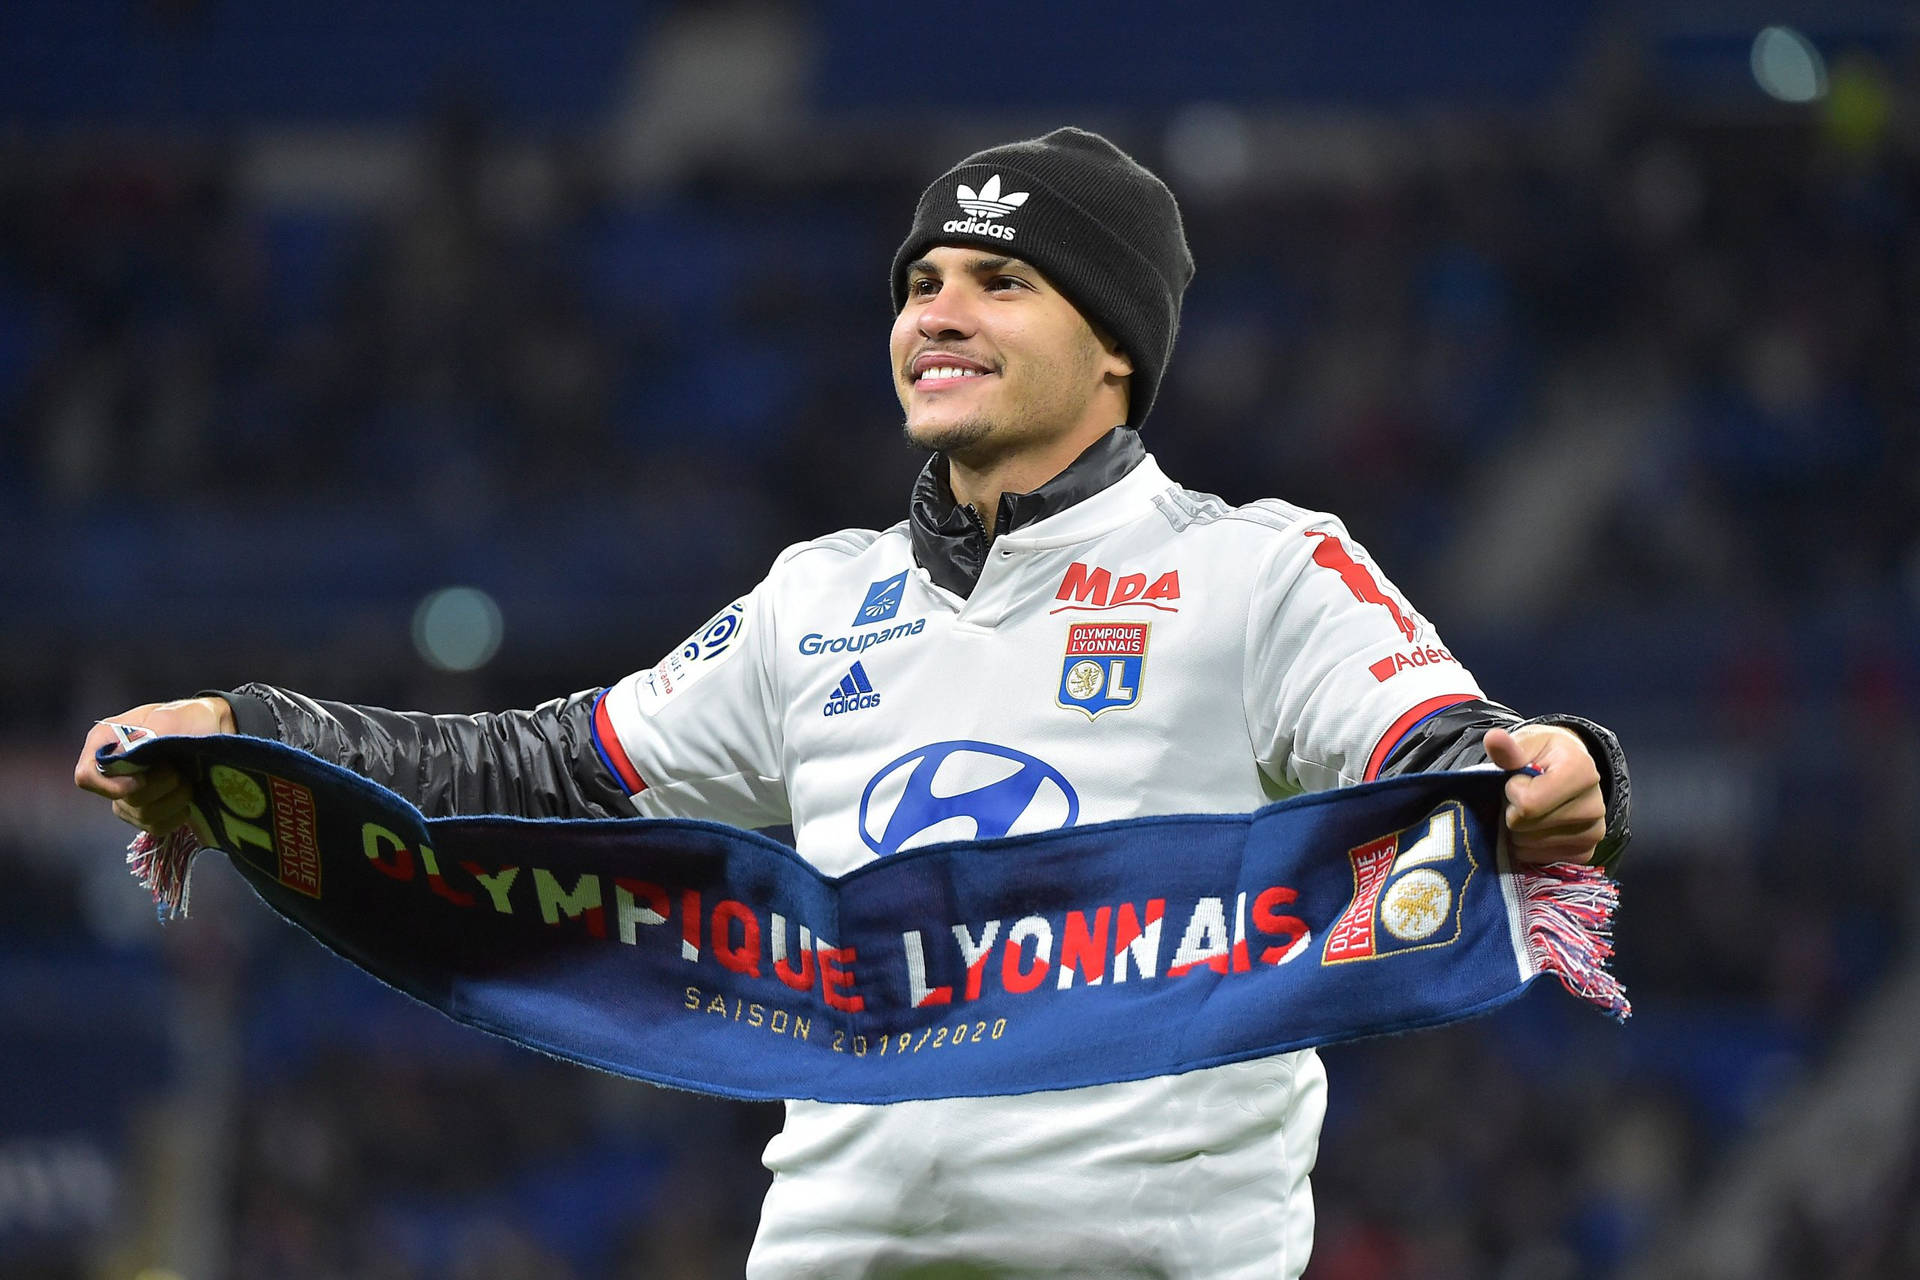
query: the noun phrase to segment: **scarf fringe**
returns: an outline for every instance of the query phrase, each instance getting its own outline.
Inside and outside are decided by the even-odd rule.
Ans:
[[[1598,867],[1556,862],[1530,868],[1518,875],[1523,925],[1529,957],[1538,971],[1554,973],[1569,993],[1602,1009],[1621,1023],[1632,1013],[1623,985],[1607,966],[1615,951],[1611,939],[1612,920],[1618,901],[1618,884]]]
[[[202,846],[190,827],[183,825],[159,840],[146,831],[139,831],[129,846],[126,862],[141,885],[152,893],[157,916],[163,922],[188,915],[190,895],[190,872],[192,860]]]

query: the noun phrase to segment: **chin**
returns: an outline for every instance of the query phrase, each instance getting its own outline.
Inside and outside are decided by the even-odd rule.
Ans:
[[[991,421],[978,417],[965,417],[951,420],[925,421],[906,420],[902,431],[908,441],[916,447],[932,452],[951,453],[977,444],[993,433],[994,425]]]

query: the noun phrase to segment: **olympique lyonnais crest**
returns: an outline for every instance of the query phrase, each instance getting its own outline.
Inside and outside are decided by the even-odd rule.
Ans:
[[[315,799],[310,788],[265,772],[215,764],[210,767],[207,780],[217,803],[203,809],[196,804],[194,812],[215,836],[224,837],[225,846],[286,887],[316,899],[322,897],[321,860]]]
[[[1140,697],[1151,624],[1143,622],[1083,622],[1069,625],[1057,701],[1058,705],[1084,712],[1092,719],[1107,711],[1134,706]]]
[[[1459,937],[1467,887],[1477,865],[1458,802],[1442,807],[1418,825],[1347,850],[1354,876],[1354,897],[1327,933],[1323,963],[1331,964],[1368,959],[1451,944]]]

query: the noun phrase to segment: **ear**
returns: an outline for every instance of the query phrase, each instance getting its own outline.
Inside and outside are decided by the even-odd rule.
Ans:
[[[1134,367],[1130,357],[1119,344],[1116,338],[1099,325],[1090,322],[1089,326],[1102,349],[1104,356],[1103,375],[1112,378],[1128,378],[1134,373]]]

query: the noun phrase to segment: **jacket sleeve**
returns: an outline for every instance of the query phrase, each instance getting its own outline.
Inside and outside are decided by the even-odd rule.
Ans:
[[[529,817],[627,817],[634,812],[626,793],[600,753],[593,720],[602,690],[587,690],[524,710],[475,714],[434,714],[398,711],[319,700],[265,684],[250,683],[219,695],[229,700],[238,732],[287,743],[374,780],[413,802],[428,817],[501,813]]]
[[[1601,725],[1573,715],[1553,714],[1523,719],[1505,706],[1476,698],[1445,707],[1416,724],[1392,750],[1379,776],[1466,768],[1486,761],[1483,738],[1489,728],[1544,724],[1569,728],[1582,739],[1597,766],[1606,807],[1606,831],[1595,852],[1594,865],[1613,866],[1630,839],[1630,782],[1625,755],[1616,735]]]

